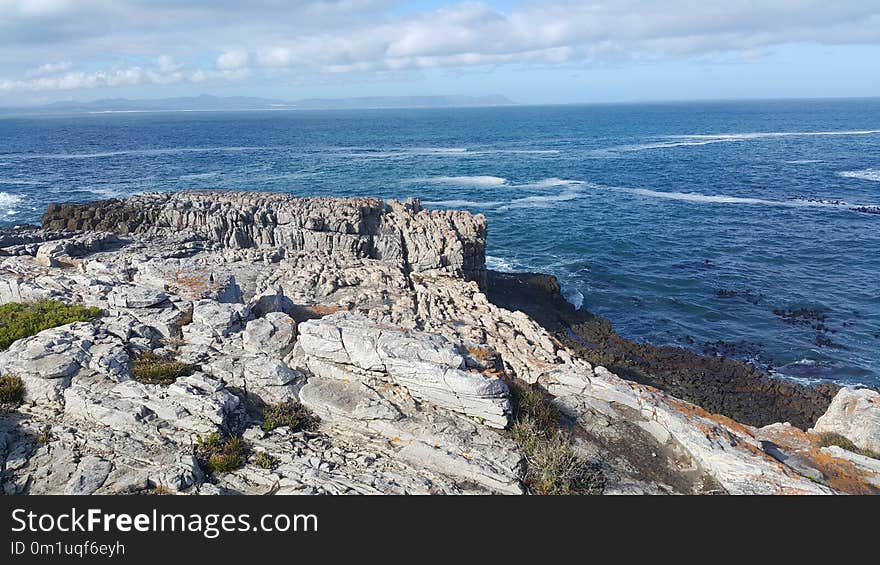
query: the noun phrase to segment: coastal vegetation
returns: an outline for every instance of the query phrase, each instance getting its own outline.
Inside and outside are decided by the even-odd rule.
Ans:
[[[146,351],[135,358],[133,364],[132,375],[135,380],[144,384],[170,385],[178,378],[190,374],[194,366],[157,354],[152,351]]]
[[[12,375],[2,375],[0,378],[0,405],[13,406],[17,406],[22,402],[25,390],[23,382],[20,377]]]
[[[311,430],[315,430],[320,420],[300,403],[294,400],[289,400],[281,403],[268,406],[264,411],[262,429],[268,432],[280,427],[288,426],[291,431]]]
[[[571,434],[561,425],[559,413],[545,393],[535,386],[515,381],[510,386],[515,412],[511,432],[514,440],[525,455],[526,465],[523,481],[534,494],[551,495],[601,494],[604,487],[604,477],[596,467],[577,454],[571,444]]]
[[[67,304],[53,300],[41,300],[35,302],[25,303],[11,302],[0,306],[0,350],[6,350],[15,341],[32,336],[44,330],[75,322],[83,322],[90,321],[100,314],[101,310],[96,307],[87,307],[76,304]]]
[[[205,437],[197,439],[196,456],[203,467],[213,474],[220,474],[230,472],[241,468],[247,460],[249,449],[245,441],[239,436],[222,437],[217,433],[212,433]]]
[[[851,441],[839,433],[828,432],[818,434],[817,445],[821,447],[837,446],[843,449],[868,457],[876,459],[880,459],[880,453],[867,449],[860,448]]]

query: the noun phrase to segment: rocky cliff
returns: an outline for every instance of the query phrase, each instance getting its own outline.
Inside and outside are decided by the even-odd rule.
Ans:
[[[420,272],[446,268],[480,282],[485,280],[485,255],[486,223],[484,217],[456,211],[426,211],[415,201],[386,203],[376,198],[299,198],[279,193],[233,193],[214,191],[189,191],[174,193],[149,193],[122,200],[111,200],[82,204],[52,204],[45,212],[42,223],[45,229],[99,231],[121,234],[160,234],[170,230],[190,233],[209,242],[226,248],[274,250],[281,254],[292,252],[310,252],[325,253],[340,257],[379,259],[400,264],[410,270]]]
[[[864,446],[875,446],[878,405],[872,393],[858,393],[858,410],[846,410],[847,398],[835,403],[814,431],[779,422],[755,427],[678,398],[648,383],[627,380],[583,355],[537,313],[514,301],[484,269],[485,219],[464,212],[423,211],[417,202],[384,202],[374,199],[301,198],[259,193],[182,192],[78,205],[50,205],[42,229],[19,229],[0,235],[0,303],[79,304],[94,307],[98,315],[16,338],[0,356],[7,379],[5,410],[0,415],[0,460],[4,493],[130,493],[155,491],[190,494],[611,492],[615,493],[797,493],[874,492],[880,490],[880,464],[866,453],[823,444],[820,434],[832,429]]]

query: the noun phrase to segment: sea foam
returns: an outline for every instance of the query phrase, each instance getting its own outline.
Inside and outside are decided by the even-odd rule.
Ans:
[[[17,214],[18,212],[16,205],[20,204],[22,200],[21,196],[16,195],[5,192],[0,192],[0,213],[9,216]]]
[[[853,171],[847,171],[839,172],[838,175],[842,177],[849,178],[879,182],[880,182],[880,169],[870,168],[866,169]]]
[[[405,182],[412,183],[428,183],[451,184],[459,184],[479,186],[502,186],[507,184],[507,179],[501,177],[485,175],[477,175],[475,176],[449,176],[427,177],[409,179]]]

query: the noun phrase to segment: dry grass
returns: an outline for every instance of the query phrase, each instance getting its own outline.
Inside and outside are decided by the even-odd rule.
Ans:
[[[23,400],[25,389],[23,381],[20,377],[12,375],[4,375],[0,377],[0,404],[10,405],[16,408]]]
[[[871,450],[860,448],[841,434],[830,432],[820,433],[817,438],[816,443],[818,447],[824,447],[837,446],[843,449],[871,458],[880,459],[880,454]]]
[[[135,380],[144,384],[155,384],[167,386],[173,383],[177,378],[190,374],[194,368],[191,365],[161,356],[151,351],[146,351],[135,358],[133,364],[132,375]]]
[[[312,431],[316,429],[320,421],[318,417],[297,401],[289,400],[284,402],[268,406],[263,413],[263,417],[264,421],[262,427],[263,431],[271,431],[280,427],[289,427],[291,431],[295,431],[307,430]]]
[[[511,430],[512,437],[525,455],[526,465],[523,481],[532,493],[545,495],[602,494],[605,480],[601,472],[574,451],[569,432],[561,426],[557,409],[552,405],[548,396],[537,387],[514,381],[510,386],[515,410],[514,414],[515,420]]]

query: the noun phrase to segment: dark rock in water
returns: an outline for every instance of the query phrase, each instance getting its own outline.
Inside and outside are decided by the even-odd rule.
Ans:
[[[851,208],[851,210],[862,213],[880,215],[880,206],[860,206]]]
[[[759,293],[756,293],[750,289],[742,290],[716,289],[714,293],[717,298],[740,298],[752,304],[758,304],[764,296]]]
[[[525,273],[504,273],[488,271],[488,298],[496,304],[509,309],[523,311],[554,334],[556,338],[593,364],[602,365],[624,378],[653,386],[708,410],[754,426],[762,426],[777,422],[789,422],[803,429],[810,428],[824,412],[840,387],[830,383],[809,386],[773,378],[749,364],[723,357],[701,355],[682,348],[639,343],[623,338],[614,331],[609,321],[583,310],[576,310],[561,296],[559,283],[554,276]]]
[[[819,309],[805,308],[799,308],[797,309],[774,309],[773,314],[781,318],[786,323],[794,325],[808,325],[813,326],[817,324],[823,324],[828,319],[823,310]]]
[[[844,345],[835,342],[821,333],[817,333],[815,340],[816,345],[820,347],[824,347],[838,349],[847,349]]]
[[[721,340],[710,342],[704,342],[702,345],[702,351],[704,355],[736,358],[749,357],[757,357],[761,355],[763,349],[761,343],[745,341],[732,342]]]

